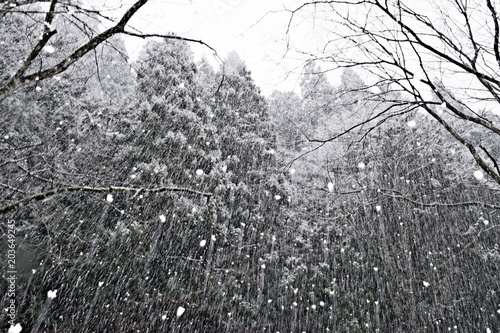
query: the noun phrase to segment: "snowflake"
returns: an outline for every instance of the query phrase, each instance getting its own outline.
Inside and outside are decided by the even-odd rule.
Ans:
[[[484,175],[482,171],[481,170],[477,170],[475,171],[474,171],[473,175],[476,180],[480,180],[484,179]]]
[[[19,323],[15,324],[17,325],[11,325],[10,328],[9,328],[7,333],[20,333],[22,330],[21,324]]]
[[[52,299],[56,298],[57,294],[57,290],[51,291],[53,290],[49,290],[47,293],[47,297],[50,299]]]
[[[54,47],[50,45],[47,45],[43,47],[42,51],[49,54],[53,54],[55,52],[55,48]]]
[[[181,306],[179,306],[176,312],[176,315],[178,319],[185,311],[185,308]]]

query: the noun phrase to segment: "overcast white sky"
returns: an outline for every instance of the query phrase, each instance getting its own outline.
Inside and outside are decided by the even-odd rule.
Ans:
[[[271,1],[267,0],[180,0],[174,1],[154,0],[148,2],[137,14],[129,24],[146,33],[167,33],[172,32],[185,37],[202,40],[217,50],[219,55],[223,58],[231,51],[236,51],[246,63],[256,83],[266,95],[271,93],[274,89],[291,90],[297,83],[297,74],[283,82],[292,69],[299,73],[302,68],[302,61],[289,60],[285,63],[280,61],[286,50],[285,44],[286,30],[290,15],[285,9],[284,1],[278,0]],[[126,38],[127,49],[133,58],[137,57],[142,45],[143,40]],[[205,52],[207,58],[212,58],[211,50],[192,43],[193,50],[198,58]],[[293,8],[292,1],[286,1],[288,8]]]

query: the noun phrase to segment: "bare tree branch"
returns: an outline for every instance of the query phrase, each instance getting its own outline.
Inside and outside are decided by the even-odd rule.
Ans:
[[[198,191],[189,188],[171,187],[147,188],[119,187],[106,187],[102,188],[82,186],[73,186],[71,187],[67,187],[55,189],[36,194],[15,202],[15,203],[0,207],[0,215],[2,215],[19,209],[33,202],[40,201],[59,194],[64,194],[76,192],[102,193],[123,192],[134,192],[136,195],[140,193],[152,193],[175,192],[187,193],[208,198],[212,197],[212,193]]]
[[[450,203],[438,202],[433,202],[427,203],[414,200],[406,196],[401,192],[397,190],[391,189],[386,189],[382,188],[378,190],[393,194],[389,197],[395,198],[402,199],[413,204],[417,206],[424,207],[465,207],[474,206],[487,208],[491,209],[500,210],[500,205],[491,204],[483,202],[475,201],[470,201]]]
[[[42,49],[47,43],[51,37],[58,32],[49,28],[55,15],[55,9],[57,1],[53,0],[49,11],[46,15],[45,24],[45,30],[40,40],[15,74],[9,81],[0,88],[0,102],[14,93],[14,92],[23,87],[38,81],[43,80],[63,72],[89,52],[106,41],[111,37],[118,34],[125,34],[142,38],[155,37],[159,37],[184,40],[190,42],[198,43],[207,47],[213,51],[216,56],[216,50],[200,40],[193,39],[170,35],[148,34],[144,34],[125,31],[125,27],[130,20],[142,6],[146,4],[149,0],[138,0],[125,13],[117,24],[92,38],[59,63],[49,68],[43,69],[27,75],[25,74],[39,54]],[[25,3],[32,3],[30,0]]]
[[[487,5],[489,10],[490,10],[492,19],[493,19],[494,29],[494,36],[493,47],[496,59],[499,66],[500,66],[500,47],[499,43],[500,35],[500,31],[499,22],[500,18],[497,13],[495,8],[492,3],[491,0],[486,0]]]
[[[315,59],[333,63],[334,68],[361,68],[391,85],[399,87],[403,93],[396,100],[387,102],[405,104],[423,108],[458,142],[466,147],[476,162],[496,183],[500,184],[500,176],[495,158],[483,149],[495,166],[491,166],[480,154],[477,147],[463,133],[460,126],[473,125],[482,127],[486,134],[500,135],[498,123],[480,112],[473,110],[476,104],[488,102],[490,107],[495,107],[494,103],[500,103],[500,81],[498,77],[499,68],[495,68],[494,63],[500,64],[500,52],[499,47],[500,31],[497,11],[492,1],[487,0],[481,4],[484,16],[485,26],[478,25],[477,19],[473,19],[471,15],[478,12],[476,7],[467,2],[449,1],[457,19],[449,24],[450,13],[439,8],[436,13],[417,12],[410,7],[410,2],[373,0],[339,0],[335,1],[308,1],[290,11],[287,34],[291,34],[292,22],[298,12],[310,7],[311,12],[317,13],[319,5],[332,16],[325,16],[326,21],[330,20],[333,26],[328,32],[337,37],[340,45],[332,52],[327,47],[331,42],[326,43],[323,53]],[[459,82],[454,83],[458,88],[435,76],[443,75],[443,71],[464,75],[478,89],[475,93],[465,86],[461,88]],[[457,89],[469,92],[470,103],[455,96]],[[435,111],[435,107],[438,103],[448,112],[443,116]],[[338,134],[327,139],[309,141],[316,142],[326,142],[337,139]],[[462,122],[450,121],[446,115],[452,115]],[[493,37],[493,47],[489,46],[486,38]],[[429,93],[428,88],[433,95],[431,99],[422,97]],[[363,126],[367,121],[360,121],[356,126]],[[352,50],[357,54],[347,54]]]
[[[500,175],[500,169],[498,164],[496,160],[492,155],[484,146],[480,145],[479,147],[484,151],[493,163],[495,167],[498,174]]]

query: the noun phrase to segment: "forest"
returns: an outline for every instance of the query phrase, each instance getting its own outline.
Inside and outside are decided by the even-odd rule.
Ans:
[[[210,45],[174,34],[149,39],[137,60],[131,63],[120,34],[127,34],[126,22],[146,0],[139,0],[107,31],[99,27],[106,13],[87,9],[82,1],[0,1],[0,278],[1,330],[9,333],[32,332],[500,332],[500,111],[498,2],[481,1],[493,43],[483,43],[473,24],[468,27],[472,43],[459,44],[408,7],[401,6],[399,19],[391,11],[398,2],[369,1],[319,1],[314,5],[325,6],[323,13],[333,23],[333,4],[374,6],[400,24],[401,35],[355,22],[356,17],[343,16],[352,31],[348,38],[368,59],[309,57],[301,70],[300,91],[275,91],[268,96],[261,93],[243,59],[233,51],[216,66],[208,59],[195,60],[191,44]],[[430,46],[402,17],[434,30],[449,52]],[[418,56],[442,59],[442,79],[432,77],[434,61],[420,60],[418,74],[404,55],[413,50]],[[456,88],[468,74],[477,81],[462,89]],[[448,0],[458,5],[468,19],[466,1]],[[310,2],[291,12],[296,18]],[[331,81],[331,66],[336,65],[338,76]],[[396,39],[400,45],[392,51],[388,48]],[[430,98],[421,93],[425,88],[432,92]],[[459,68],[448,72],[445,64]],[[369,79],[366,69],[378,79]]]

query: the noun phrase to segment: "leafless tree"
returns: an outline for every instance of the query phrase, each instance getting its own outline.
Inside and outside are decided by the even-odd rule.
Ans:
[[[69,3],[60,3],[56,0],[52,0],[45,16],[43,32],[38,42],[34,46],[10,80],[0,88],[0,102],[12,94],[19,89],[23,87],[48,78],[63,72],[80,59],[86,54],[105,42],[114,35],[122,34],[129,35],[141,38],[158,37],[180,39],[201,44],[211,48],[201,40],[196,40],[173,35],[148,34],[132,31],[126,27],[130,20],[149,0],[137,0],[117,22],[111,18],[103,16],[98,10],[84,10],[80,6]],[[110,28],[84,42],[68,56],[58,63],[47,68],[32,68],[35,61],[44,47],[53,36],[58,33],[57,30],[52,28],[52,24],[57,15],[62,15],[61,8],[69,11],[71,7],[76,7],[77,10],[84,11],[105,18],[115,24]],[[31,4],[39,2],[37,1],[7,1],[3,6],[0,12],[4,15],[12,11],[23,12],[22,7]]]
[[[489,0],[446,0],[438,1],[372,0],[308,1],[290,11],[290,19],[288,27],[288,52],[295,52],[322,63],[328,70],[356,68],[372,81],[364,88],[365,100],[384,102],[387,107],[352,128],[358,128],[362,125],[371,129],[399,114],[416,110],[424,111],[440,125],[457,142],[465,147],[478,165],[494,182],[500,184],[499,151],[498,140],[500,136],[499,118],[500,110],[500,41],[499,4]],[[300,33],[297,21],[309,22],[324,42],[315,51],[294,44],[296,34]],[[322,143],[332,141],[345,133],[340,133],[327,139],[310,139]]]

